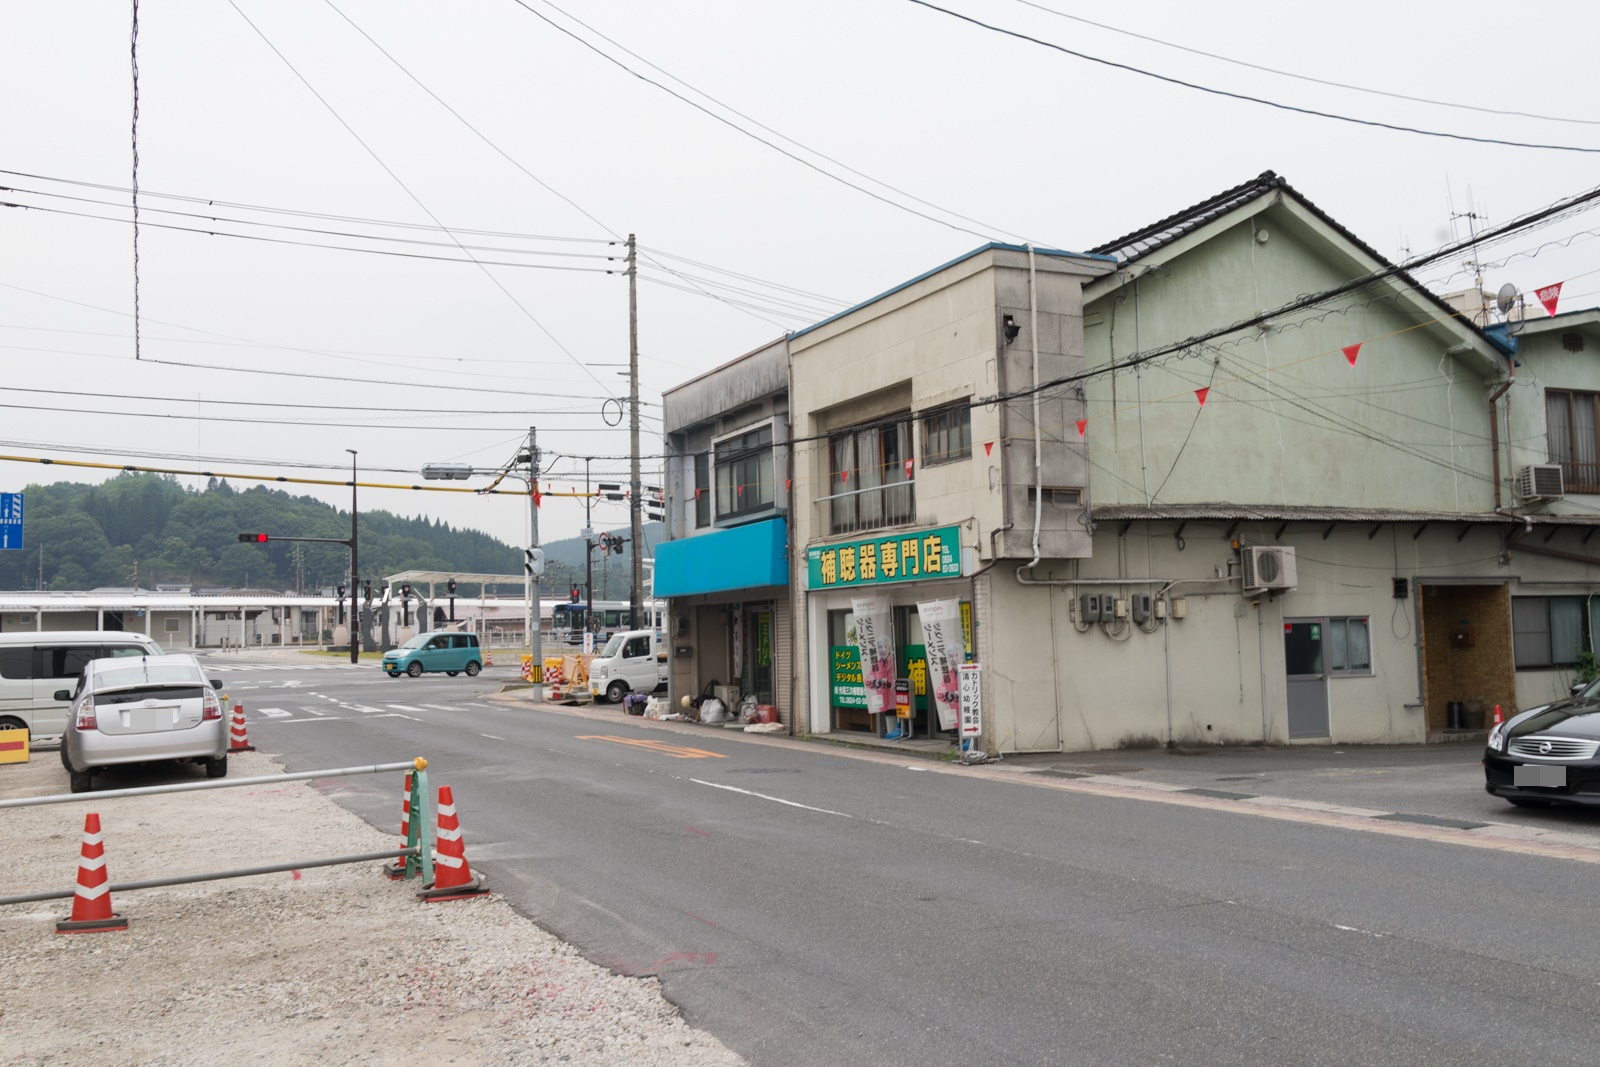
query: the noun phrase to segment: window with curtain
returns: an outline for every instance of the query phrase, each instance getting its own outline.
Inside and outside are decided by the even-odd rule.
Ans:
[[[1563,668],[1577,666],[1580,653],[1588,650],[1592,626],[1586,607],[1586,596],[1557,596],[1553,597],[1514,597],[1512,603],[1514,664],[1519,669]]]
[[[829,442],[830,472],[828,497],[831,532],[837,533],[910,523],[914,516],[913,488],[906,468],[911,456],[912,421],[907,418],[892,423],[861,428],[834,435]]]
[[[732,518],[772,508],[775,501],[773,466],[772,429],[770,423],[715,444],[716,514],[718,519]]]
[[[1569,492],[1600,493],[1600,439],[1597,435],[1597,408],[1600,404],[1600,393],[1546,390],[1547,442],[1549,461],[1562,467],[1564,488]]]
[[[1373,674],[1369,622],[1368,617],[1330,617],[1328,621],[1327,647],[1328,667],[1331,676],[1354,676]]]

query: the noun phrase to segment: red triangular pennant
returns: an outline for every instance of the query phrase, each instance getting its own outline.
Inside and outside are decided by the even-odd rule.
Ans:
[[[1210,386],[1194,390],[1200,406],[1203,407],[1207,399]]]
[[[849,473],[848,469],[840,471],[840,477],[842,482],[848,482]]]
[[[536,508],[542,506],[542,494],[539,489],[536,481],[532,487],[531,494]]]
[[[1076,423],[1078,433],[1081,439],[1085,438],[1086,434],[1087,419],[1079,419]]]
[[[906,478],[909,479],[913,477],[913,465],[914,461],[911,459],[907,459],[904,464]]]
[[[1536,290],[1536,296],[1544,307],[1549,315],[1555,316],[1557,305],[1561,290],[1564,283],[1559,282],[1552,285]]]
[[[1344,355],[1352,367],[1356,365],[1358,353],[1361,347],[1361,342],[1353,345],[1347,346],[1342,349]]]
[[[994,442],[990,441],[984,443],[986,457],[991,455]]]
[[[787,492],[792,490],[792,479],[786,479],[785,484],[786,492]]]
[[[703,487],[697,487],[695,490],[695,499],[698,500],[701,494],[704,490]]]
[[[744,486],[741,484],[737,486],[737,495],[742,496]]]

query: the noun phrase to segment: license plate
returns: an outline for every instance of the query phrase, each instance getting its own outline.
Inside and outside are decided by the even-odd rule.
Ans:
[[[132,710],[130,726],[134,732],[150,732],[171,729],[175,721],[175,708],[169,705],[151,708],[137,708]]]
[[[1567,768],[1563,766],[1519,765],[1514,768],[1514,785],[1518,787],[1563,788],[1567,785]]]

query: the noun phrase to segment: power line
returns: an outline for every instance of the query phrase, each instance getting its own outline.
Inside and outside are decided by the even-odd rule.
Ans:
[[[890,206],[938,224],[989,241],[995,233],[1017,236],[999,227],[990,227],[987,232],[973,229],[942,219],[899,202],[831,172],[793,152],[744,128],[738,124],[668,86],[632,68],[533,8],[524,0],[511,0],[534,16],[637,79],[655,87],[745,136],[756,141],[827,178],[853,189]],[[966,219],[963,215],[941,208],[936,209],[954,217]],[[876,183],[890,189],[894,188],[873,179]],[[710,99],[710,95],[691,90]],[[988,225],[968,219],[978,225]],[[894,190],[902,196],[910,195]],[[812,153],[826,159],[821,153]],[[550,4],[556,11],[562,10]],[[584,25],[573,17],[574,22]]]
[[[1027,42],[1090,62],[1206,93],[1261,105],[1281,110],[1353,124],[1431,137],[1502,146],[1592,154],[1600,154],[1600,148],[1514,141],[1438,131],[1360,118],[1287,104],[1260,97],[1211,87],[1067,48],[1049,41],[983,21],[924,0],[905,0],[911,3],[992,32]]]
[[[436,224],[443,228],[444,224],[356,132],[243,11],[234,0],[228,0],[229,4],[295,76],[413,201]],[[542,333],[604,390],[605,386],[531,311],[485,266],[479,262],[480,270]],[[462,251],[477,262],[463,246]]]
[[[1064,12],[1030,0],[1014,0],[1019,4],[1062,18],[1154,44],[1249,69],[1306,82],[1383,97],[1492,115],[1527,118],[1552,122],[1587,125],[1600,125],[1600,120],[1555,116],[1522,111],[1491,108],[1398,93],[1316,77],[1245,61],[1125,29]]]
[[[207,399],[191,399],[168,396],[48,389],[6,384],[0,390],[63,396],[77,396],[107,399],[136,400],[181,404],[201,403],[210,405],[289,409],[343,411],[369,411],[372,405],[365,405]],[[532,411],[524,409],[449,409],[430,407],[429,414],[504,415],[524,415],[573,414],[582,413],[585,409],[567,409],[547,411]]]

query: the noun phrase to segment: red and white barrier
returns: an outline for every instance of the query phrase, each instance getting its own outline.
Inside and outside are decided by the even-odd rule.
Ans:
[[[407,773],[404,778],[404,792],[400,833],[403,848],[409,843],[409,828],[411,812],[411,795],[413,784],[413,777],[411,773]],[[399,880],[405,877],[406,859],[391,859],[383,865],[384,872],[390,879]]]

